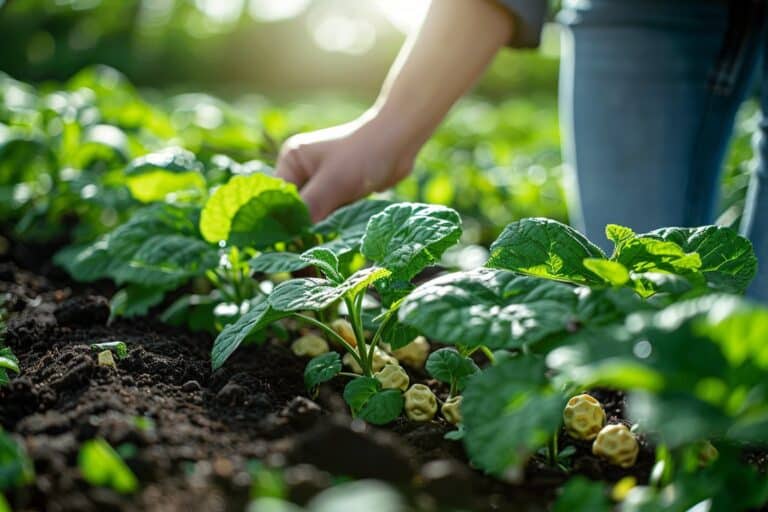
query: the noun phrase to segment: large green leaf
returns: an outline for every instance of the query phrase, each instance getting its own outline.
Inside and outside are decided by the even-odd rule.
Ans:
[[[201,275],[218,264],[219,257],[216,249],[209,244],[197,238],[180,235],[168,235],[164,234],[150,237],[141,245],[131,258],[128,264],[120,267],[113,272],[112,277],[119,283],[129,282],[144,286],[154,286],[166,288],[173,288],[192,277]]]
[[[699,271],[703,273],[710,287],[724,292],[743,293],[757,272],[757,262],[752,245],[749,240],[741,236],[732,229],[719,226],[705,226],[697,228],[665,228],[650,232],[646,236],[674,242],[687,252],[696,252],[700,256],[701,264]]]
[[[357,249],[364,234],[369,221],[373,216],[379,213],[392,204],[389,200],[371,200],[365,199],[339,209],[313,227],[312,231],[328,240],[323,245],[338,255]]]
[[[467,451],[474,464],[495,475],[518,474],[530,455],[546,442],[560,427],[564,397],[552,391],[545,373],[545,367],[542,361],[529,357],[520,357],[505,360],[470,379],[463,394],[462,415],[464,419],[465,435],[464,440]]]
[[[171,147],[139,157],[130,162],[125,170],[126,182],[133,196],[140,201],[145,202],[161,201],[165,199],[171,194],[183,195],[192,194],[199,197],[206,192],[206,181],[202,173],[202,165],[190,151],[177,147]]]
[[[251,309],[234,322],[225,327],[215,340],[211,354],[213,370],[219,369],[229,357],[252,332],[263,329],[272,323],[287,316],[288,313],[277,311],[271,308],[267,300],[263,300],[251,306]]]
[[[519,275],[508,271],[493,269],[478,269],[441,276],[418,287],[406,298],[400,307],[399,318],[402,323],[416,328],[430,338],[446,343],[465,345],[471,347],[484,345],[494,349],[518,347],[541,340],[550,334],[566,330],[570,322],[574,320],[578,298],[573,287],[565,284]]]
[[[604,281],[582,263],[588,258],[605,259],[604,252],[575,230],[554,220],[539,218],[529,218],[509,224],[491,246],[488,266],[556,280],[587,284],[600,284]]]
[[[167,289],[151,286],[143,286],[132,284],[120,290],[112,297],[110,304],[111,316],[133,317],[146,315],[150,308],[162,302]]]
[[[256,256],[249,261],[250,268],[255,272],[273,273],[292,272],[303,269],[310,266],[310,262],[302,258],[300,254],[288,252],[264,252]]]
[[[208,200],[201,214],[200,229],[206,241],[217,243],[224,240],[234,244],[260,248],[268,247],[280,241],[288,241],[308,229],[311,224],[307,207],[301,199],[295,186],[280,179],[262,174],[255,174],[248,176],[235,176],[226,184],[218,188]]]
[[[307,278],[293,279],[282,283],[273,290],[269,297],[269,303],[274,310],[282,311],[323,310],[347,294],[354,296],[376,281],[389,275],[389,270],[377,267],[370,267],[358,271],[341,283],[337,284],[327,279],[313,278]]]
[[[392,272],[392,279],[396,281],[408,281],[428,265],[437,262],[445,250],[457,242],[461,234],[461,221],[459,215],[451,208],[415,203],[398,203],[388,207],[381,212],[371,217],[361,243],[361,252],[370,260]]]
[[[374,395],[381,390],[381,383],[376,379],[372,377],[365,377],[353,378],[345,387],[343,394],[344,399],[354,414],[358,414],[367,401]]]
[[[64,249],[55,255],[54,261],[67,270],[74,279],[81,281],[90,281],[107,277],[115,278],[120,272],[131,272],[124,268],[129,266],[134,256],[150,238],[163,235],[172,236],[185,236],[194,238],[198,236],[197,225],[199,209],[191,207],[182,207],[158,203],[137,210],[128,221],[91,244]]]

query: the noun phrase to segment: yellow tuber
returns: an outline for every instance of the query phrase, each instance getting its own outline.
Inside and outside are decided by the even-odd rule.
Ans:
[[[329,346],[325,339],[315,334],[308,334],[299,338],[292,343],[291,348],[292,351],[295,355],[303,357],[315,357],[328,352],[329,350]]]
[[[343,319],[335,319],[331,324],[331,328],[349,344],[353,348],[357,346],[357,341],[352,325],[347,320]]]
[[[426,385],[420,384],[415,384],[404,393],[405,401],[405,410],[409,419],[416,421],[428,421],[433,418],[437,410],[437,400],[433,392]]]
[[[408,375],[404,369],[398,365],[388,364],[373,376],[382,384],[382,389],[398,389],[405,391],[408,387],[410,381]]]
[[[462,422],[462,418],[460,408],[462,400],[462,396],[458,395],[450,398],[442,405],[441,412],[444,418],[450,423],[456,425]]]
[[[571,398],[567,403],[563,413],[563,419],[567,433],[573,438],[583,440],[593,440],[606,422],[606,415],[600,403],[593,397],[587,394],[581,394]]]
[[[639,449],[639,445],[636,438],[624,424],[612,424],[604,427],[598,434],[593,444],[592,450],[593,454],[606,460],[610,463],[625,468],[631,467],[635,464]]]
[[[423,367],[426,360],[429,354],[430,346],[426,339],[422,336],[418,336],[407,345],[393,352],[394,357],[398,359],[402,363],[418,369]]]

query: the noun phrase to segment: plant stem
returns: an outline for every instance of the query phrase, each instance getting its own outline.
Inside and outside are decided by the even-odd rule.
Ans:
[[[362,362],[361,366],[363,370],[364,375],[370,377],[371,375],[372,358],[368,358],[367,347],[363,330],[361,316],[362,300],[358,300],[362,295],[362,293],[352,299],[345,297],[345,303],[347,307],[350,319],[357,341],[357,346],[359,357]]]
[[[552,436],[551,436],[548,448],[548,462],[550,466],[555,467],[557,463],[558,445],[558,433],[556,430]]]
[[[335,341],[342,345],[353,357],[360,366],[364,368],[363,363],[354,348],[346,342],[346,340],[329,327],[313,318],[299,313],[294,313],[291,315],[318,328],[322,330]]]
[[[489,360],[492,365],[495,365],[496,361],[495,357],[492,352],[487,346],[483,345],[479,347]]]

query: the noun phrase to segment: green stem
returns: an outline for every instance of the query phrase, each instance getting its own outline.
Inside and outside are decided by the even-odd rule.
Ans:
[[[555,433],[551,436],[548,448],[548,461],[550,466],[555,467],[557,463],[558,445],[558,433],[556,430]]]
[[[361,376],[359,375],[354,373],[348,372],[342,372],[344,371],[340,372],[336,375],[354,378],[358,378]]]
[[[311,317],[298,313],[294,313],[291,315],[322,330],[335,341],[342,345],[353,357],[360,366],[364,368],[363,364],[359,356],[353,347],[348,344],[344,338],[339,335],[331,328]]]
[[[489,360],[493,366],[494,364],[495,366],[496,361],[495,357],[492,352],[487,346],[483,345],[479,347]]]
[[[372,362],[376,348],[380,342],[382,334],[384,329],[388,323],[393,317],[393,315],[388,315],[379,325],[372,338],[369,350],[369,358]]]
[[[361,366],[363,370],[364,375],[369,377],[373,374],[371,373],[372,359],[368,357],[367,348],[362,327],[361,314],[362,301],[358,299],[363,295],[361,293],[353,299],[345,298],[345,303],[347,307],[350,319],[357,341],[357,347],[359,356],[362,362]]]

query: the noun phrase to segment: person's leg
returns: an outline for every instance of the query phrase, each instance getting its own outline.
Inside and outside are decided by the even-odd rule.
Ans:
[[[603,230],[607,223],[623,224],[642,232],[665,226],[709,224],[713,222],[721,167],[736,112],[746,93],[754,65],[756,43],[749,48],[734,87],[728,91],[716,90],[711,83],[726,36],[728,16],[726,2],[702,0],[592,0],[588,2],[567,1],[560,19],[565,23],[561,76],[561,120],[566,163],[577,182],[571,189],[571,215],[573,224],[610,251],[610,244],[604,239]],[[569,3],[587,7],[568,7]]]
[[[748,292],[748,296],[768,304],[768,52],[768,35],[763,41],[764,47],[762,66],[761,99],[761,110],[762,117],[756,136],[755,150],[758,157],[758,164],[752,174],[749,186],[746,205],[742,221],[741,230],[743,234],[751,239],[758,258],[758,273]]]

